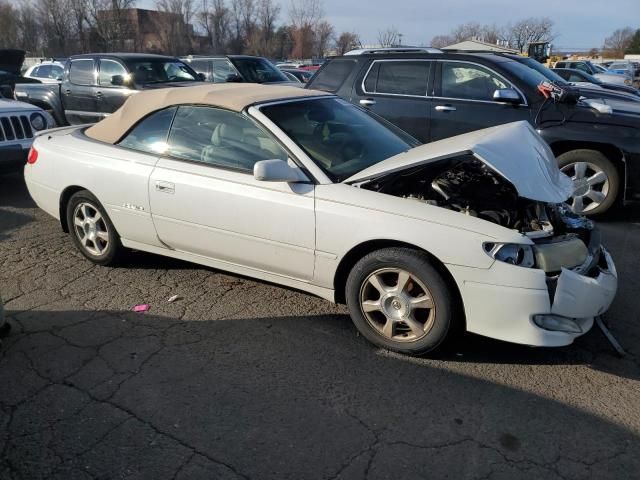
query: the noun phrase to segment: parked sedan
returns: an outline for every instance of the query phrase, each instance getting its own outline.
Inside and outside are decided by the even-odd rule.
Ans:
[[[573,214],[560,204],[573,193],[573,181],[559,171],[551,150],[527,122],[515,122],[423,145],[385,121],[333,95],[289,87],[227,84],[139,93],[130,98],[121,109],[95,126],[54,129],[36,140],[24,175],[31,195],[40,208],[57,218],[83,256],[99,265],[114,264],[125,247],[197,263],[299,289],[333,301],[346,301],[354,324],[365,337],[380,347],[413,354],[434,350],[452,333],[463,330],[522,344],[545,346],[567,345],[591,328],[595,317],[608,309],[617,289],[617,272],[591,221]]]
[[[624,75],[608,71],[604,72],[595,64],[589,61],[560,61],[555,64],[554,68],[562,68],[575,69],[583,71],[605,82],[623,85],[632,86],[633,84],[633,77],[630,75]]]
[[[631,86],[610,83],[604,82],[593,76],[577,69],[565,69],[555,68],[551,70],[568,82],[576,84],[579,86],[584,86],[591,87],[595,86],[609,90],[618,91],[631,94],[636,96],[640,96],[640,90]]]

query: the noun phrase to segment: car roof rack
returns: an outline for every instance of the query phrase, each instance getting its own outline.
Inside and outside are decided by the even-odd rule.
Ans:
[[[400,54],[403,53],[445,53],[441,50],[436,48],[428,47],[384,47],[382,48],[369,48],[357,49],[349,51],[344,54],[346,56],[362,55],[373,54],[396,53]]]

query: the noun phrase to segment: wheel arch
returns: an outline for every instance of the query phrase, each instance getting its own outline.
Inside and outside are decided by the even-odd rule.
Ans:
[[[366,255],[374,251],[389,247],[409,248],[420,252],[426,254],[434,267],[439,272],[450,287],[455,297],[460,310],[460,314],[464,317],[464,304],[460,290],[452,275],[443,262],[434,255],[425,249],[409,243],[401,241],[388,239],[379,239],[362,242],[350,249],[342,258],[336,270],[334,278],[334,287],[336,303],[346,303],[345,293],[346,281],[350,271],[357,262]]]
[[[60,196],[59,205],[59,212],[60,222],[62,229],[65,233],[69,233],[69,226],[67,220],[66,210],[70,199],[75,193],[85,190],[91,192],[84,187],[76,185],[72,185],[74,186],[69,186],[64,189]]]
[[[550,147],[555,156],[557,157],[570,151],[579,150],[592,150],[600,152],[608,159],[609,159],[616,168],[622,180],[622,185],[626,185],[626,164],[624,155],[621,149],[612,144],[586,141],[558,141],[550,144]]]

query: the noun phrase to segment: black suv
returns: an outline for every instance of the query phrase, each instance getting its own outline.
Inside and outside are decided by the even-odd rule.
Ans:
[[[289,84],[293,83],[279,69],[268,60],[262,57],[243,55],[214,55],[210,56],[200,55],[190,55],[181,59],[207,80],[214,83],[235,82],[241,82],[267,84]]]
[[[455,53],[426,48],[422,49],[399,49],[357,50],[329,60],[305,87],[332,92],[385,118],[425,143],[487,127],[522,120],[530,122],[550,146],[557,158],[561,169],[573,179],[576,185],[576,193],[571,202],[575,211],[587,214],[599,214],[610,208],[617,199],[640,200],[640,103],[602,99],[596,104],[589,100],[550,101],[539,89],[539,85],[549,80],[538,71],[505,56],[488,53]]]

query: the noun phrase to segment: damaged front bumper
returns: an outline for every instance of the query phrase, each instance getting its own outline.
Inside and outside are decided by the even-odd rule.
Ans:
[[[564,346],[572,343],[574,339],[590,330],[596,316],[603,314],[611,304],[617,291],[617,273],[611,255],[601,246],[596,254],[581,266],[574,269],[564,269],[549,283],[549,277],[541,270],[514,267],[497,262],[488,270],[472,269],[456,266],[449,266],[463,296],[468,331],[493,338],[511,342],[536,346]]]

